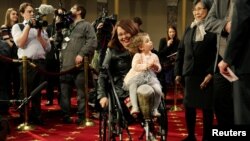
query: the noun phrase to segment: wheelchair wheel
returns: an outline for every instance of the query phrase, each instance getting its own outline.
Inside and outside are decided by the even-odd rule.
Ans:
[[[165,99],[162,99],[159,107],[159,111],[161,114],[161,116],[157,118],[159,125],[159,131],[160,139],[161,141],[165,141],[167,140],[167,136],[168,128],[167,130],[168,124],[167,110],[166,108]]]

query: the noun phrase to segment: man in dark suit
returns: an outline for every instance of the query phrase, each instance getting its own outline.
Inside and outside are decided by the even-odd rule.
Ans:
[[[250,44],[250,39],[249,35],[250,31],[249,25],[250,25],[250,0],[236,0],[235,3],[235,8],[233,13],[231,31],[231,37],[228,42],[228,46],[225,52],[225,56],[223,60],[219,64],[219,69],[222,74],[228,75],[227,67],[233,66],[235,70],[236,75],[240,78],[238,81],[234,82],[234,97],[235,123],[236,125],[241,124],[250,124],[250,82]]]
[[[233,93],[233,88],[232,83],[231,83],[220,74],[217,65],[223,58],[225,49],[227,47],[226,43],[228,39],[228,35],[230,34],[231,20],[231,14],[230,10],[233,4],[230,0],[214,0],[214,2],[206,18],[205,27],[206,30],[217,34],[217,55],[215,60],[214,77],[213,76],[214,84],[214,92],[213,96],[214,102],[214,111],[216,116],[217,122],[219,126],[230,126],[234,124],[234,119],[233,100],[232,91]]]

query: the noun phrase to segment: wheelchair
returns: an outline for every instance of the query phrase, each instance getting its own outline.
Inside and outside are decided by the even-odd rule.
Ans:
[[[160,136],[160,141],[166,141],[167,139],[167,112],[165,102],[166,101],[162,98],[160,105],[158,109],[162,116],[158,117],[153,117],[151,114],[151,108],[150,104],[152,99],[153,99],[154,91],[152,87],[148,85],[144,84],[144,85],[139,86],[137,90],[138,96],[138,101],[140,109],[140,114],[137,118],[141,125],[143,129],[144,129],[142,134],[137,139],[142,140],[145,134],[146,141],[155,141],[158,136]],[[117,138],[119,138],[119,141],[123,141],[123,130],[126,130],[129,140],[132,141],[132,138],[129,131],[128,127],[128,123],[125,118],[124,115],[121,104],[121,100],[118,97],[115,91],[114,86],[113,80],[109,71],[108,70],[108,74],[110,82],[110,92],[108,92],[108,96],[109,104],[107,108],[102,110],[100,114],[99,123],[99,141],[116,141]]]

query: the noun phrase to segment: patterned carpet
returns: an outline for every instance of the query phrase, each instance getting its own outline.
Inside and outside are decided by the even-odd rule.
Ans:
[[[18,114],[13,107],[10,110],[10,115],[5,117],[9,122],[11,130],[10,134],[7,137],[7,141],[98,141],[99,139],[98,133],[99,127],[98,118],[91,118],[91,122],[93,122],[95,126],[78,126],[75,124],[63,124],[61,120],[60,113],[60,108],[55,98],[53,106],[45,106],[45,101],[43,98],[42,102],[42,106],[43,116],[45,121],[45,125],[41,126],[34,126],[34,129],[26,131],[24,130],[17,130],[17,127],[21,124],[16,121]],[[170,98],[167,102],[168,112],[168,132],[167,141],[179,141],[183,139],[187,135],[186,132],[184,118],[184,110],[178,111],[171,111],[173,104],[173,102]],[[137,141],[142,133],[143,129],[139,123],[136,123],[129,126],[129,131],[132,137],[133,141]],[[196,133],[198,141],[201,140],[202,132],[202,123],[201,114],[198,110],[196,129]],[[70,100],[72,100],[72,106],[73,110],[76,109],[76,98],[74,97]],[[123,140],[125,141],[129,140],[127,134],[126,129],[123,132]],[[76,120],[76,115],[72,115],[73,120]],[[181,105],[178,107],[182,108]]]

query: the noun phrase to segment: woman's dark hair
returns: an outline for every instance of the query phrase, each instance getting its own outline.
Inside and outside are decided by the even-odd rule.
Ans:
[[[194,0],[193,3],[193,5],[195,5],[199,2],[202,2],[203,6],[204,4],[204,8],[205,8],[209,11],[213,3],[213,0]]]
[[[174,40],[177,40],[178,39],[177,28],[173,25],[169,25],[167,29],[167,40],[169,40],[170,39],[169,34],[170,33],[168,33],[170,28],[171,28],[176,31],[174,32],[176,33],[174,37]]]
[[[108,47],[112,47],[111,48],[116,46],[121,49],[123,49],[124,48],[119,41],[117,32],[117,28],[120,27],[126,31],[126,32],[131,34],[131,38],[132,37],[138,33],[139,32],[133,21],[130,19],[123,19],[125,20],[120,20],[115,26],[113,31],[113,35],[109,43],[108,42]]]

